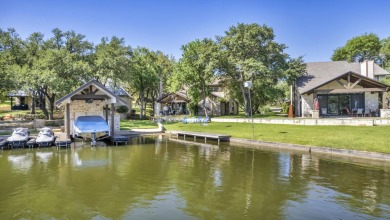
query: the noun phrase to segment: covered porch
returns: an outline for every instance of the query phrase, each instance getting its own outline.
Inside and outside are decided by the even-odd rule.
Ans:
[[[175,93],[170,93],[163,96],[159,99],[157,100],[155,108],[155,115],[159,116],[174,115],[185,115],[189,113],[187,107],[188,100],[186,94],[183,92],[177,92]]]
[[[386,117],[381,112],[387,111],[389,103],[387,97],[388,85],[352,72],[349,72],[341,76],[311,90],[301,94],[300,105],[303,117],[313,115],[313,110],[316,110],[316,101],[318,105],[317,109],[320,117],[338,117],[342,116],[351,117]]]

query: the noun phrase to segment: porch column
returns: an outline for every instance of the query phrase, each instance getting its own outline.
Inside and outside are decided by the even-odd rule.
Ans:
[[[115,136],[114,135],[114,123],[115,125],[114,120],[115,110],[114,103],[111,103],[111,127],[110,125],[111,133],[111,137]]]
[[[105,109],[105,119],[108,124],[108,104],[106,104]]]
[[[66,134],[67,138],[70,138],[70,104],[68,103],[67,102],[65,107],[66,117],[66,122],[65,120],[66,126]]]
[[[387,92],[383,92],[382,95],[382,109],[388,109],[388,105],[389,105],[387,98]]]

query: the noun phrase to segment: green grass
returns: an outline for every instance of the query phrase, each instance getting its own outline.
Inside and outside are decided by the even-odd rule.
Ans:
[[[254,136],[255,140],[305,145],[335,148],[356,150],[376,152],[386,153],[390,153],[390,145],[388,136],[390,132],[390,126],[375,126],[371,127],[355,126],[310,126],[288,125],[260,124],[254,124]],[[250,123],[221,123],[213,122],[205,126],[198,124],[184,124],[180,123],[168,124],[163,125],[168,130],[174,130],[193,131],[226,134],[239,138],[252,139],[252,128]]]
[[[32,110],[11,110],[13,111],[9,110],[0,110],[0,117],[4,116],[8,114],[12,114],[14,116],[20,114],[25,114],[30,112]]]
[[[155,122],[147,120],[121,120],[120,125],[120,129],[123,130],[130,130],[136,128],[141,128],[145,129],[152,128],[158,128],[158,126]]]

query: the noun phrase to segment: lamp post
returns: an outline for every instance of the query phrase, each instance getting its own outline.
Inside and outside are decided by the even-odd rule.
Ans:
[[[252,142],[254,142],[254,132],[253,117],[252,111],[251,100],[251,94],[250,90],[252,86],[252,81],[248,81],[244,82],[244,87],[248,88],[249,97],[250,111],[251,120],[252,132]]]

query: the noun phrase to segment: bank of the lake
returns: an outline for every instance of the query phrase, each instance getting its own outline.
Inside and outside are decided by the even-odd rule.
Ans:
[[[363,126],[310,126],[288,125],[262,124],[254,124],[254,139],[260,141],[274,142],[310,146],[326,147],[331,148],[351,150],[366,151],[390,154],[389,140],[388,136],[390,133],[390,126],[371,126],[367,127]],[[252,125],[249,123],[233,123],[213,122],[206,125],[199,124],[190,124],[174,123],[164,124],[165,130],[177,130],[201,132],[217,133],[231,135],[233,138],[252,139]]]

